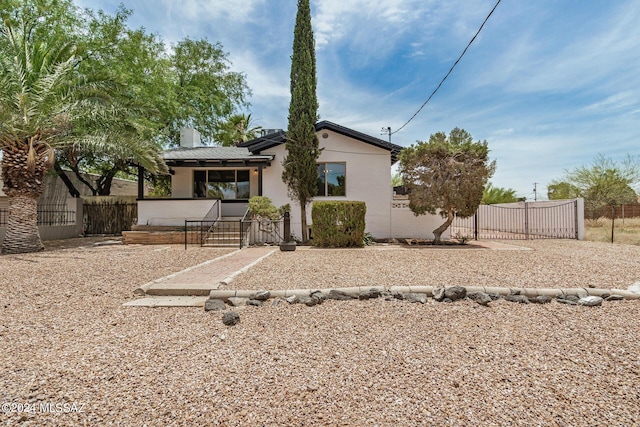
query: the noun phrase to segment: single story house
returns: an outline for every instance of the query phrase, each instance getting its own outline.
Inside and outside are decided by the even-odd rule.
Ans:
[[[138,226],[184,226],[186,220],[202,220],[216,203],[222,217],[241,218],[246,213],[249,198],[256,195],[268,196],[276,206],[291,204],[291,227],[294,235],[301,237],[300,207],[288,197],[288,189],[282,179],[283,161],[287,154],[284,130],[268,130],[260,137],[233,147],[220,147],[202,146],[198,133],[193,129],[183,129],[180,147],[165,151],[164,158],[171,174],[171,198],[146,198],[140,193],[138,197]],[[405,238],[433,238],[432,231],[443,221],[439,216],[425,215],[417,217],[408,209],[408,200],[394,200],[391,182],[391,169],[402,147],[328,121],[320,121],[315,127],[322,152],[317,161],[318,179],[318,194],[312,201],[331,200],[352,200],[366,202],[366,231],[378,239]],[[311,225],[311,206],[307,206],[307,222]]]

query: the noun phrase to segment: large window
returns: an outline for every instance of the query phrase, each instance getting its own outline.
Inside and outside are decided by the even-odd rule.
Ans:
[[[337,196],[346,196],[346,163],[320,163],[317,165],[318,179],[318,190],[317,195],[322,197]]]
[[[237,170],[227,169],[225,170],[207,170],[209,171],[198,170],[194,171],[194,198],[200,198],[233,199],[248,199],[250,196],[250,178],[249,170]]]

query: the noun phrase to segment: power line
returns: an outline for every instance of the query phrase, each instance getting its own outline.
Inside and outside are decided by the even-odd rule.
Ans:
[[[493,13],[501,1],[502,0],[498,0],[494,6],[481,25],[476,33],[467,45],[461,54],[435,89],[412,117],[395,131],[389,134],[389,136],[398,132],[406,126],[417,116],[436,93],[442,85],[465,54],[468,49],[477,37],[483,28],[486,23]]]

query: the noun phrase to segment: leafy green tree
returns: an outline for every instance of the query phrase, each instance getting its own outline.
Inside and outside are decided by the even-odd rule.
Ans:
[[[489,161],[487,141],[474,142],[471,135],[463,129],[453,128],[448,137],[443,131],[431,135],[428,142],[420,141],[402,150],[399,157],[400,161],[399,169],[405,186],[409,189],[409,206],[415,216],[427,213],[434,214],[438,213],[447,220],[433,231],[435,243],[440,243],[442,233],[449,227],[456,215],[462,217],[473,216],[481,202],[485,185],[495,170],[495,161]]]
[[[2,167],[3,189],[9,198],[9,214],[6,233],[2,248],[3,253],[31,252],[43,249],[37,226],[37,201],[44,191],[44,175],[55,165],[56,151],[74,153],[80,152],[103,153],[105,157],[134,159],[151,171],[158,172],[164,166],[159,149],[150,149],[143,144],[145,109],[134,102],[133,96],[127,96],[125,87],[105,73],[84,72],[84,46],[81,37],[71,29],[83,21],[76,16],[77,10],[71,2],[52,0],[26,0],[22,2],[7,2],[0,5],[1,22],[0,27],[0,149],[2,153]]]
[[[173,95],[167,99],[167,104],[159,104],[163,127],[163,133],[173,145],[178,145],[180,129],[184,127],[195,127],[199,132],[204,142],[214,143],[216,133],[239,108],[248,106],[247,98],[251,93],[248,87],[244,73],[230,71],[231,63],[220,42],[213,44],[205,39],[196,40],[185,38],[173,46],[173,53],[168,56],[171,66],[171,79],[174,84],[166,89]]]
[[[516,190],[509,188],[507,189],[499,187],[493,187],[492,183],[488,182],[484,189],[481,204],[487,204],[510,203],[519,201],[515,194]]]
[[[239,108],[248,106],[246,99],[250,93],[243,74],[231,71],[228,57],[219,43],[213,44],[205,40],[183,39],[168,51],[162,39],[141,29],[130,29],[128,22],[132,12],[121,5],[112,16],[102,11],[80,10],[67,1],[57,0],[22,0],[33,5],[34,15],[41,15],[36,30],[37,34],[58,34],[75,43],[77,59],[76,71],[87,78],[108,80],[117,84],[120,89],[110,93],[129,115],[115,115],[119,123],[111,122],[111,128],[117,128],[118,132],[111,132],[110,145],[120,145],[120,149],[114,152],[109,146],[83,147],[76,146],[57,153],[58,164],[56,171],[67,185],[71,194],[77,196],[79,192],[65,175],[70,171],[95,194],[108,195],[114,177],[133,177],[131,166],[148,164],[150,155],[161,161],[161,147],[179,144],[179,132],[182,127],[191,126],[199,130],[204,141],[213,142],[215,133],[225,126]],[[98,174],[96,181],[84,179],[86,172]],[[139,153],[144,158],[135,158]]]
[[[614,206],[631,203],[636,203],[638,196],[633,186],[637,186],[640,181],[640,164],[637,158],[628,155],[623,161],[618,162],[600,153],[589,166],[580,166],[571,171],[566,172],[564,179],[559,182],[569,184],[571,189],[577,189],[576,195],[584,198],[586,211],[595,217],[599,216],[604,206]]]
[[[568,182],[562,181],[558,181],[554,180],[547,188],[547,193],[549,200],[556,200],[571,199],[575,198],[582,197],[581,193],[579,188],[572,184]]]
[[[317,192],[317,169],[316,162],[320,154],[319,144],[315,129],[315,124],[318,118],[318,102],[316,92],[316,70],[315,47],[312,27],[309,0],[299,0],[294,35],[290,83],[291,99],[289,108],[288,127],[286,135],[286,143],[287,155],[283,163],[284,169],[282,177],[288,188],[289,196],[301,206],[302,242],[308,241],[307,220],[306,207]]]

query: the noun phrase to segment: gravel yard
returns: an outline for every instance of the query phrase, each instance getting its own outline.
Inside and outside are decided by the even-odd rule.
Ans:
[[[220,312],[205,312],[200,308],[124,308],[122,303],[134,299],[133,290],[142,284],[230,251],[176,246],[92,246],[85,240],[59,243],[38,254],[0,256],[0,401],[10,413],[0,413],[0,425],[160,425],[286,425],[403,426],[407,425],[640,426],[640,301],[607,302],[595,308],[557,304],[528,305],[497,301],[484,308],[471,301],[420,304],[397,300],[331,301],[312,307],[285,304],[236,309],[242,321],[234,327],[223,326]],[[289,253],[275,253],[231,283],[230,288],[258,289],[309,288],[380,285],[480,285],[530,287],[626,287],[640,279],[640,247],[569,241],[514,242],[533,251],[377,247],[345,250],[299,250]]]

